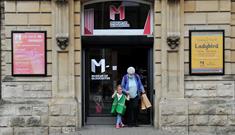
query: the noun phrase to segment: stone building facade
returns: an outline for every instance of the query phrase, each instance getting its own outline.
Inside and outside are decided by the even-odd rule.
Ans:
[[[64,3],[56,0],[3,0],[1,4],[1,61],[1,90],[0,113],[0,135],[17,135],[21,134],[28,135],[47,135],[51,133],[66,133],[73,132],[87,124],[85,122],[84,92],[85,78],[83,53],[84,55],[84,48],[82,40],[83,18],[83,6],[90,3],[101,2],[103,0],[98,1],[88,0],[68,0]],[[140,0],[135,2],[149,2],[152,9],[153,23],[151,27],[153,28],[152,64],[151,84],[152,92],[151,98],[153,105],[150,125],[157,128],[176,131],[187,134],[198,132],[229,134],[230,135],[235,134],[235,110],[234,106],[235,90],[235,27],[235,1],[231,0]],[[225,30],[224,67],[224,75],[216,75],[198,76],[190,75],[189,66],[190,61],[189,52],[189,30],[219,30]],[[46,38],[47,44],[46,52],[47,56],[47,72],[46,76],[27,77],[23,76],[12,76],[12,31],[46,31],[48,36]],[[56,38],[58,33],[68,33],[69,43],[68,47],[64,50],[57,46]],[[173,34],[179,36],[180,42],[178,46],[172,49],[167,43],[167,37]]]

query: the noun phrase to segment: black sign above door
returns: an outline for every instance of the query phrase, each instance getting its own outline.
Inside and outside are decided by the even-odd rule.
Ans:
[[[150,35],[152,32],[152,23],[151,8],[151,4],[142,3],[130,1],[110,1],[106,2],[101,2],[92,4],[88,4],[84,6],[84,12],[83,25],[84,23],[83,35]]]

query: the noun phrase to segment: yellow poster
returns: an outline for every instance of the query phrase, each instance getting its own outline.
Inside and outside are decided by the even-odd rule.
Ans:
[[[215,74],[222,74],[223,72],[223,43],[223,32],[219,32],[218,31],[214,32],[192,32],[191,35],[191,73],[200,74],[214,73]]]

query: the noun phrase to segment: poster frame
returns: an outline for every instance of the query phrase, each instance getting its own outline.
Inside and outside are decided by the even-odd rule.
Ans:
[[[216,29],[218,30],[189,30],[189,75],[203,76],[210,75],[224,75],[225,73],[225,51],[224,53],[225,49],[225,31],[221,29]],[[222,60],[222,72],[199,72],[195,73],[197,72],[192,72],[192,44],[191,40],[192,42],[192,36],[194,35],[191,35],[195,32],[199,33],[197,32],[205,33],[203,32],[209,33],[207,32],[214,33],[221,33],[223,37],[222,36],[222,40],[223,38],[222,43],[223,41],[222,46],[222,54],[223,52],[222,57],[223,57]]]
[[[11,48],[12,46],[11,53],[11,68],[12,76],[20,76],[24,77],[22,76],[29,77],[36,76],[41,77],[39,76],[43,77],[47,76],[47,31],[20,31],[16,30],[18,31],[11,31]],[[38,74],[20,74],[14,73],[14,68],[13,70],[14,64],[14,43],[13,34],[15,34],[16,33],[23,33],[21,34],[26,33],[43,33],[44,35],[44,73]]]

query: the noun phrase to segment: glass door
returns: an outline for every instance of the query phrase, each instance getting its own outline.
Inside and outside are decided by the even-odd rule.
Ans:
[[[86,50],[86,66],[85,68],[86,72],[85,76],[86,80],[86,86],[85,90],[86,98],[86,103],[85,108],[86,112],[86,120],[88,124],[108,124],[113,122],[114,120],[110,112],[111,105],[112,103],[112,99],[111,97],[116,83],[115,79],[116,79],[117,66],[114,65],[116,65],[115,60],[116,54],[112,53],[112,49],[102,48],[90,48]],[[104,118],[106,118],[106,122],[105,120]]]
[[[114,76],[112,72],[116,72],[112,70],[112,68],[113,63],[112,62],[112,54],[111,49],[89,49],[87,56],[87,66],[88,74],[86,74],[88,79],[87,84],[87,88],[89,96],[88,116],[110,116],[110,110],[109,106],[111,106],[112,99],[111,98],[111,94],[112,96],[114,82],[113,81]]]

